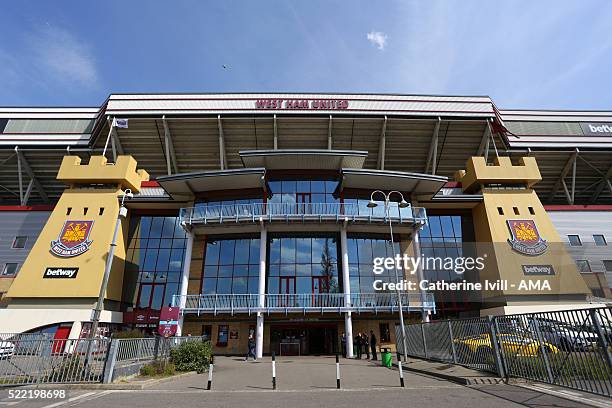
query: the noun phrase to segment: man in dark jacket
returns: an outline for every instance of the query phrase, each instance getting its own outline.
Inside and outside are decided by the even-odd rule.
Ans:
[[[377,353],[376,349],[377,345],[377,339],[375,335],[374,334],[373,330],[370,330],[370,345],[372,353],[372,360],[377,360]]]
[[[248,342],[248,351],[245,357],[245,361],[248,361],[249,356],[252,356],[254,361],[258,360],[257,359],[255,351],[256,347],[256,343],[254,338],[253,335],[249,335]]]
[[[354,340],[355,342],[356,353],[356,357],[357,359],[361,359],[362,355],[362,337],[361,333],[358,333]]]
[[[367,332],[364,332],[362,335],[362,342],[364,350],[364,352],[366,355],[366,359],[370,360],[369,359],[370,357],[369,345],[369,341],[368,337]]]

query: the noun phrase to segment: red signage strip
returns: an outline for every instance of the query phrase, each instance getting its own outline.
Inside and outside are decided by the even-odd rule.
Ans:
[[[35,205],[31,206],[0,206],[0,211],[52,211],[54,207],[53,205]]]

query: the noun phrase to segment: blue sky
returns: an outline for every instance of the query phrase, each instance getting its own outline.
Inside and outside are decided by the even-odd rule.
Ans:
[[[468,1],[230,1],[111,1],[97,2],[59,1],[17,1],[4,3],[0,28],[0,106],[99,106],[110,93],[136,92],[217,92],[302,91],[490,95],[500,108],[612,109],[612,1]]]

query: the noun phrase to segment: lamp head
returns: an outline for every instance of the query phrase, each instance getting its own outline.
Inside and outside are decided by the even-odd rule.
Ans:
[[[370,200],[367,205],[368,208],[374,208],[378,206],[378,203],[374,202],[376,201]]]
[[[399,207],[401,208],[405,208],[410,206],[410,204],[403,199],[402,199],[400,203],[399,202]]]

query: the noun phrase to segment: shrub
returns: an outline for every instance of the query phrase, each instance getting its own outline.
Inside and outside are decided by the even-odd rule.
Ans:
[[[162,376],[170,376],[175,374],[176,369],[173,363],[162,360],[156,360],[143,366],[140,370],[140,375],[145,377]]]
[[[177,371],[195,371],[199,373],[205,372],[208,368],[212,353],[212,347],[210,342],[193,341],[184,343],[170,352],[171,356],[171,361],[175,364]]]

